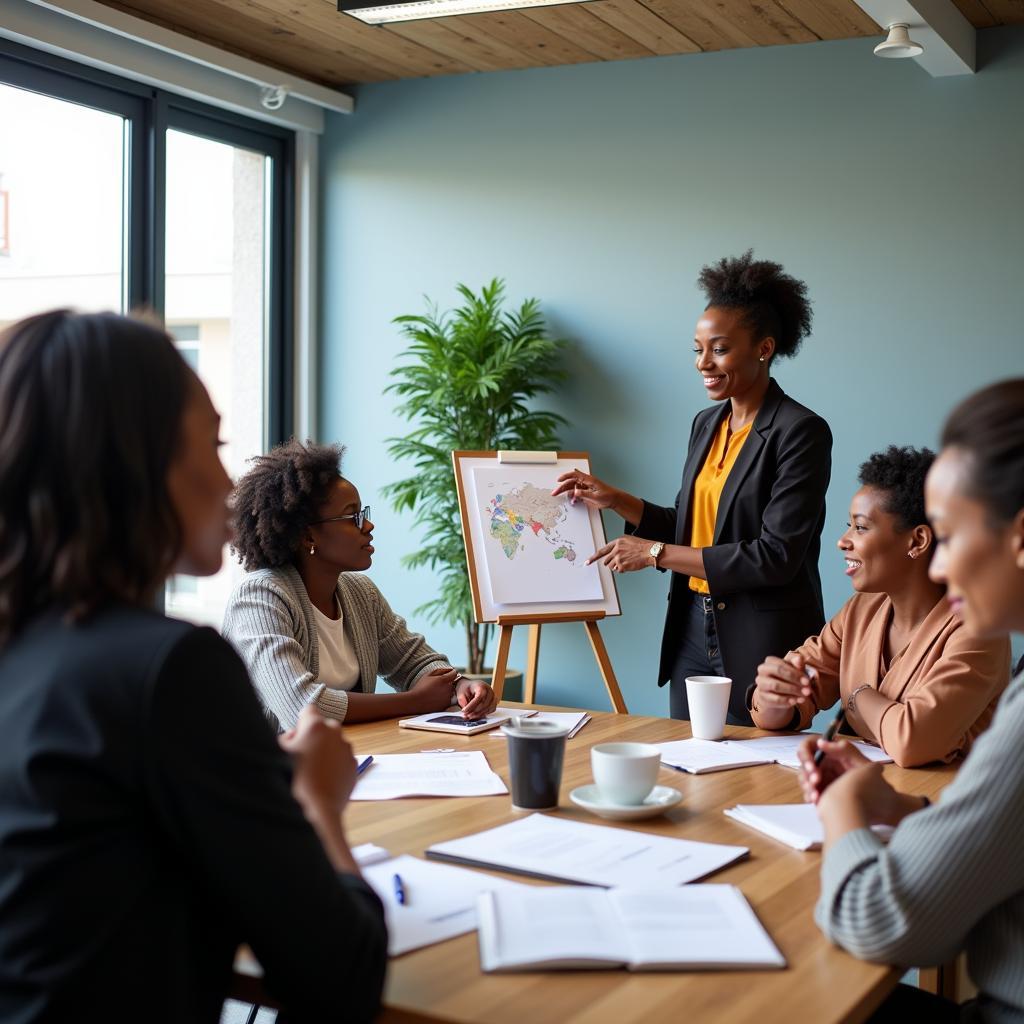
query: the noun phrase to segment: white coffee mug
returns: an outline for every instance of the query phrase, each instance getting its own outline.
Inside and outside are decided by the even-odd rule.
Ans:
[[[602,799],[612,804],[629,805],[641,804],[654,787],[659,769],[661,752],[659,747],[651,744],[630,742],[597,744],[591,748],[591,760],[594,779]]]
[[[723,738],[732,684],[732,680],[727,677],[707,676],[687,677],[685,681],[693,739],[716,740]]]

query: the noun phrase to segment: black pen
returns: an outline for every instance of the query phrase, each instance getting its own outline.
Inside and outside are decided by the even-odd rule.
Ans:
[[[407,902],[407,894],[401,876],[397,873],[393,875],[393,885],[395,897],[398,904],[404,906]]]
[[[829,724],[825,731],[823,738],[826,741],[832,741],[845,721],[845,710],[841,707],[839,712],[836,716]],[[813,763],[815,767],[820,766],[824,758],[826,753],[824,749],[820,748],[814,752]]]

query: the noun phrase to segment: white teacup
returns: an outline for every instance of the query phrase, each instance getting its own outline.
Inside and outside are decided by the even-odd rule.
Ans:
[[[717,740],[723,737],[732,685],[732,681],[729,677],[707,676],[687,677],[685,681],[691,726],[691,733],[694,738],[706,740]]]
[[[640,805],[654,787],[659,769],[661,752],[659,747],[651,744],[631,742],[597,744],[590,749],[593,775],[602,799],[610,803],[624,805]]]

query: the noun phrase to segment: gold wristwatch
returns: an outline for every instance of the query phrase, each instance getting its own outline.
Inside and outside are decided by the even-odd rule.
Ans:
[[[664,542],[655,542],[648,551],[653,560],[654,567],[658,569],[658,560],[665,546]]]

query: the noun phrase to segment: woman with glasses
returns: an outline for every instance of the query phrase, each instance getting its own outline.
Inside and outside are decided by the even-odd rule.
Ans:
[[[238,483],[234,499],[235,536],[233,546],[248,573],[233,593],[226,610],[223,632],[245,659],[268,716],[279,729],[292,729],[302,709],[310,704],[332,720],[360,722],[440,711],[457,704],[466,718],[481,718],[495,707],[494,693],[486,683],[465,679],[394,613],[376,586],[363,573],[372,565],[372,523],[354,485],[339,474],[343,447],[291,441],[252,461],[252,468]],[[396,693],[375,693],[378,675],[383,676]]]

